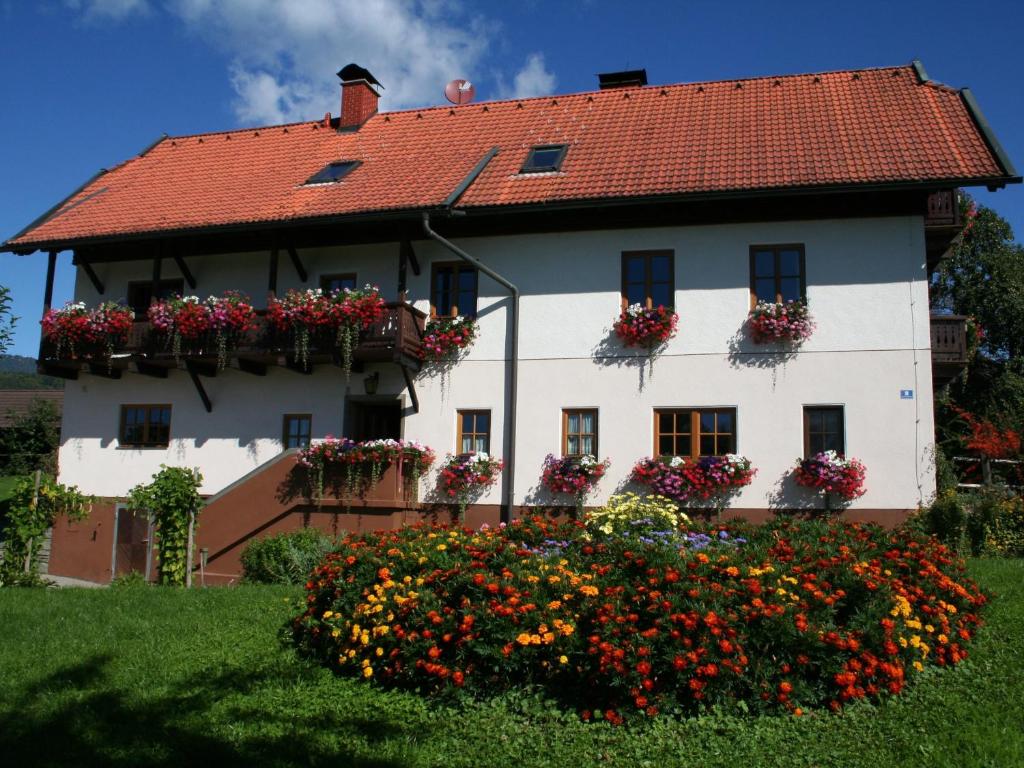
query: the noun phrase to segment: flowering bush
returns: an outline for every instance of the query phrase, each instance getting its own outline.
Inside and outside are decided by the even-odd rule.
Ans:
[[[341,352],[342,366],[347,375],[351,371],[352,353],[358,341],[359,333],[383,317],[386,307],[377,287],[368,284],[362,289],[343,289],[326,293],[320,289],[310,289],[303,291],[289,290],[283,298],[272,297],[268,304],[268,319],[272,327],[280,333],[290,335],[297,362],[303,367],[308,367],[311,343],[316,343],[336,348]]]
[[[70,356],[101,354],[109,358],[116,348],[125,345],[134,320],[134,314],[131,309],[113,302],[105,302],[90,311],[83,302],[72,303],[68,302],[63,308],[47,310],[41,322],[43,338],[56,346],[55,353],[59,358],[66,350]]]
[[[584,521],[588,534],[619,535],[627,535],[631,533],[646,533],[660,530],[678,532],[681,525],[689,522],[689,518],[680,511],[673,500],[659,495],[645,497],[630,492],[612,496],[605,507],[590,511],[585,517]]]
[[[609,464],[608,459],[600,463],[593,455],[558,457],[548,454],[544,461],[541,481],[543,486],[554,494],[565,493],[573,496],[578,516],[582,513],[584,499],[605,473]]]
[[[449,455],[440,470],[439,483],[442,492],[458,504],[460,516],[464,516],[470,498],[476,493],[496,482],[504,466],[504,462],[483,452],[457,455]]]
[[[834,451],[826,451],[809,458],[800,460],[794,470],[797,485],[823,490],[827,494],[834,494],[846,501],[850,501],[865,494],[864,484],[866,472],[865,466],[858,459],[848,459],[841,456]]]
[[[433,695],[460,691],[479,696],[522,686],[539,687],[576,709],[584,720],[605,719],[617,724],[627,718],[706,711],[713,707],[796,714],[899,693],[924,668],[952,665],[966,658],[987,597],[964,576],[962,564],[934,539],[906,530],[892,531],[829,520],[780,520],[758,527],[690,526],[687,539],[674,546],[630,536],[586,540],[584,521],[553,522],[533,517],[499,528],[476,531],[423,526],[347,537],[310,575],[304,608],[292,623],[297,648],[340,673]]]
[[[456,317],[438,317],[430,320],[425,329],[422,342],[422,359],[427,362],[439,362],[452,359],[472,344],[478,334],[478,324],[474,318],[458,316]]]
[[[415,441],[387,439],[379,439],[357,442],[344,437],[338,438],[329,435],[324,439],[312,444],[299,452],[297,463],[312,473],[312,498],[321,498],[323,493],[325,472],[330,467],[342,467],[345,472],[345,490],[349,497],[378,482],[385,469],[391,464],[401,460],[403,473],[412,479],[414,489],[421,475],[434,463],[435,455],[432,449]]]
[[[679,502],[695,499],[721,498],[751,483],[756,472],[748,458],[732,454],[719,457],[711,456],[698,458],[670,457],[648,458],[642,459],[633,467],[631,481],[650,487],[653,492]]]
[[[751,311],[748,321],[754,343],[768,343],[777,342],[799,344],[811,336],[815,328],[815,324],[805,302],[801,301],[790,301],[782,303],[759,301]]]
[[[679,317],[672,309],[661,306],[649,309],[638,303],[624,308],[613,325],[613,330],[626,346],[636,346],[652,349],[666,342],[675,335]]]
[[[148,319],[154,331],[161,337],[177,358],[182,354],[205,354],[211,346],[216,346],[219,369],[223,369],[227,364],[229,350],[235,348],[255,326],[255,311],[247,296],[237,291],[227,291],[220,297],[210,296],[202,302],[197,296],[179,296],[154,302],[148,309]]]

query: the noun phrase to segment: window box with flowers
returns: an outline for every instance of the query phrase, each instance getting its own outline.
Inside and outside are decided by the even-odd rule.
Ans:
[[[643,348],[651,352],[665,343],[674,336],[678,323],[678,316],[671,307],[660,306],[650,307],[637,303],[624,307],[612,327],[615,333],[625,346]]]
[[[582,516],[585,498],[596,486],[598,482],[604,475],[609,465],[609,460],[599,461],[592,454],[564,456],[560,458],[548,453],[544,460],[541,482],[544,487],[553,494],[568,494],[573,497],[577,518]]]
[[[156,301],[149,306],[148,319],[159,343],[171,350],[176,359],[183,355],[200,355],[217,354],[217,368],[222,370],[226,367],[230,351],[238,347],[255,327],[255,311],[248,297],[238,291],[228,291],[219,297],[211,296],[202,301],[197,296],[182,296]]]
[[[749,313],[748,324],[753,341],[759,344],[776,343],[799,345],[811,336],[816,326],[805,301],[799,300],[792,300],[784,302],[759,301]]]
[[[100,358],[109,360],[116,350],[125,346],[134,320],[134,314],[131,309],[113,302],[106,302],[90,310],[82,302],[74,303],[69,302],[62,308],[48,310],[41,321],[42,333],[45,341],[53,345],[55,358],[63,358],[66,354],[70,359],[85,358]]]
[[[469,501],[480,495],[484,489],[495,484],[504,466],[503,461],[484,452],[449,455],[441,467],[438,482],[442,493],[458,505],[460,520],[464,518]]]
[[[844,503],[848,503],[861,496],[866,492],[865,484],[866,470],[864,464],[857,459],[844,457],[832,449],[799,461],[793,471],[795,482],[801,486],[823,491],[826,499],[826,509],[830,509],[833,497],[837,497]]]
[[[421,356],[424,363],[440,363],[451,362],[470,347],[476,338],[479,328],[475,318],[467,316],[438,316],[428,321],[423,335]]]
[[[284,337],[279,345],[293,348],[296,361],[302,368],[308,368],[312,349],[336,349],[340,352],[342,369],[348,374],[351,370],[353,352],[358,343],[360,334],[384,316],[386,306],[375,286],[367,285],[362,289],[344,289],[325,292],[321,289],[309,289],[305,291],[289,290],[283,298],[272,297],[268,304],[268,318],[271,328]]]
[[[328,436],[301,451],[297,458],[298,465],[306,469],[309,474],[309,497],[317,502],[323,498],[325,487],[338,485],[332,476],[335,470],[341,470],[344,476],[340,494],[350,501],[353,497],[363,495],[379,482],[388,466],[396,465],[403,481],[408,480],[414,499],[420,478],[435,461],[433,449],[415,441],[387,439],[379,439],[357,442],[344,437],[338,438]]]
[[[680,503],[701,500],[715,500],[720,506],[727,497],[751,483],[757,470],[752,467],[748,458],[734,454],[728,454],[721,456],[684,457],[668,456],[641,459],[633,468],[631,480],[636,483],[648,486],[653,493],[672,499]]]

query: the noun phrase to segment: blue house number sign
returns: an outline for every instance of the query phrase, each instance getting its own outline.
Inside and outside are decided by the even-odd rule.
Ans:
[[[906,400],[910,400],[914,399],[914,391],[911,389],[900,389],[900,398]]]

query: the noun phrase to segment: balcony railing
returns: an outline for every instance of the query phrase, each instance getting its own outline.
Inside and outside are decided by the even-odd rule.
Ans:
[[[171,350],[157,340],[148,321],[139,321],[134,323],[124,346],[115,349],[113,359],[81,357],[73,358],[65,349],[60,356],[51,344],[43,344],[40,366],[55,375],[72,376],[86,364],[95,373],[114,373],[134,361],[141,369],[150,366],[176,366],[179,360],[213,364],[217,358],[216,345],[211,343],[196,347],[185,346],[176,357]],[[355,363],[395,362],[415,370],[420,366],[424,325],[426,314],[406,302],[387,303],[384,316],[361,334],[358,346],[353,350],[352,358]],[[252,371],[256,365],[291,364],[294,360],[295,350],[290,341],[273,332],[262,311],[258,311],[254,330],[228,352],[229,358],[237,359],[241,368]],[[333,338],[314,338],[310,341],[310,363],[322,363],[338,360]]]
[[[956,189],[949,189],[932,193],[928,196],[925,223],[926,227],[960,227],[960,215]]]
[[[934,383],[941,385],[951,380],[968,365],[967,317],[959,315],[932,315],[930,321],[932,366]]]

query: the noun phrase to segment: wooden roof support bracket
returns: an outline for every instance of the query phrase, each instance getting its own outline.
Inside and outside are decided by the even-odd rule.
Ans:
[[[105,292],[105,286],[98,276],[89,262],[83,261],[80,264],[83,270],[87,275],[98,294],[103,295]]]
[[[307,271],[302,263],[296,250],[294,247],[288,247],[287,251],[291,261],[301,281],[304,283],[308,282],[308,275]]]
[[[184,259],[181,255],[175,254],[173,258],[179,270],[190,288],[194,290],[196,287],[196,281],[194,276]]]
[[[409,369],[406,365],[399,363],[409,394],[413,413],[419,413],[419,400],[415,388],[413,378]]]
[[[195,361],[186,360],[186,370],[190,377],[208,414],[212,412],[212,403],[199,377],[200,373],[200,366],[196,365]]]

